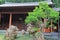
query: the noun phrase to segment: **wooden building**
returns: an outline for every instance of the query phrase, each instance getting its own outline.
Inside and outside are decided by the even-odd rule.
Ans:
[[[26,17],[28,14],[26,13],[33,11],[33,9],[36,8],[34,7],[39,5],[39,3],[37,2],[33,2],[35,3],[11,3],[0,5],[0,20],[1,18],[0,23],[0,29],[6,29],[11,25],[15,25],[21,30],[22,29],[26,29],[26,24],[25,26],[24,21]],[[53,4],[52,3],[48,3],[51,8]]]

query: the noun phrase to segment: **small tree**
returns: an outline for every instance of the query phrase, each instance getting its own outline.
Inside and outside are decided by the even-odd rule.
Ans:
[[[35,23],[35,25],[36,25],[40,28],[40,32],[42,36],[41,35],[42,39],[40,37],[40,40],[44,40],[44,37],[42,29],[43,29],[43,26],[40,25],[42,24],[43,22],[45,26],[44,27],[46,27],[46,26],[52,18],[56,23],[56,21],[59,17],[59,13],[55,11],[51,8],[48,6],[47,2],[40,2],[38,7],[34,7],[36,8],[32,11],[34,12],[28,12],[28,16],[26,17],[25,22],[25,23],[29,24],[27,23]],[[42,20],[47,19],[47,20],[48,21],[44,22],[41,20],[44,19]],[[56,19],[56,20],[55,21],[55,19]]]

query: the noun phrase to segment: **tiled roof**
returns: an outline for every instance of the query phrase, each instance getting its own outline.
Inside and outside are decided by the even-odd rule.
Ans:
[[[30,2],[28,3],[9,3],[1,4],[0,7],[9,7],[20,6],[38,6],[39,4],[39,2]],[[52,4],[52,2],[48,2],[48,4]]]

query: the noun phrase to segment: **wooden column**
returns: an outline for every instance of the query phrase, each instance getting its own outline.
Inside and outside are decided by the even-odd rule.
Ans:
[[[59,30],[59,18],[58,20],[58,32]]]
[[[1,25],[1,12],[0,14],[0,27]]]
[[[60,35],[60,24],[59,26],[60,22],[60,18],[58,18],[58,32],[59,34],[57,35]],[[60,15],[60,10],[59,12],[59,17]]]
[[[11,26],[12,22],[12,13],[10,13],[9,24],[9,28]]]
[[[52,27],[52,18],[51,21],[51,32],[53,32]]]
[[[0,14],[0,19],[1,17],[1,12]]]
[[[0,21],[1,19],[1,11],[0,13]]]

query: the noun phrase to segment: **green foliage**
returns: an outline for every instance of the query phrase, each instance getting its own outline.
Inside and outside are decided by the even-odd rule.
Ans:
[[[29,12],[29,16],[27,16],[25,21],[26,23],[35,22],[38,20],[36,16],[35,16],[33,12]]]
[[[0,0],[0,4],[4,4],[5,2],[5,0]]]
[[[35,27],[31,30],[36,31],[39,29],[36,27]]]
[[[38,7],[34,7],[36,8],[32,11],[34,12],[29,12],[28,15],[25,20],[25,24],[26,22],[27,24],[33,22],[37,23],[38,21],[41,22],[39,21],[43,22],[42,19],[47,19],[49,20],[45,23],[48,24],[52,18],[53,22],[56,22],[59,17],[59,12],[55,11],[51,8],[48,6],[47,2],[40,2]]]
[[[50,11],[48,17],[49,19],[47,20],[51,20],[51,18],[54,23],[58,20],[59,16],[59,12],[55,11],[51,8],[49,8],[48,11]]]

